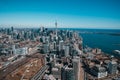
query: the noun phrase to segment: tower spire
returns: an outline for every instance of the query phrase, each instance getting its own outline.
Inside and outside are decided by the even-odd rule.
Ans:
[[[57,34],[57,25],[58,25],[56,20],[55,24],[56,32],[56,39],[58,39]]]

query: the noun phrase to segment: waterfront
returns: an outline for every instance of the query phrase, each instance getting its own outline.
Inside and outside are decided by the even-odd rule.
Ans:
[[[107,33],[119,33],[119,30],[106,30],[106,34],[100,34],[94,33],[96,32],[104,32],[105,33],[105,30],[97,30],[93,29],[95,30],[91,29],[86,30],[88,29],[84,30],[78,30],[82,33],[80,33],[81,37],[82,35],[83,41],[84,46],[87,45],[93,48],[101,48],[103,52],[104,50],[105,53],[112,54],[113,54],[112,51],[118,49],[116,50],[120,50],[120,36],[114,35],[110,35]],[[92,31],[93,33],[91,33]]]

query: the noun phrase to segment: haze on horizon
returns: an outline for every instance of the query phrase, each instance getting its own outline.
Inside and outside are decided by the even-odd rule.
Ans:
[[[0,27],[3,26],[14,26],[21,27],[26,26],[30,27],[34,26],[38,27],[42,26],[49,27],[54,27],[54,23],[57,19],[58,23],[58,27],[63,27],[70,28],[74,27],[79,28],[85,28],[110,29],[120,29],[120,0],[0,0]]]

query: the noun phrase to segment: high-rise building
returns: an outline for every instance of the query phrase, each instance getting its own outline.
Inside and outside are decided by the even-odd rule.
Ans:
[[[117,71],[117,62],[113,61],[112,61],[108,63],[108,72],[111,74],[115,74]]]
[[[11,35],[9,34],[11,33],[9,27],[7,30],[7,35]]]
[[[73,66],[75,78],[75,80],[79,80],[80,79],[79,75],[80,77],[80,58],[78,57],[74,57],[73,62]]]
[[[57,47],[56,42],[55,40],[53,43],[54,50],[56,50]]]
[[[68,57],[69,55],[69,45],[65,45],[64,48],[65,52],[65,56]]]
[[[58,39],[57,30],[57,20],[55,23],[55,27],[56,29],[55,33],[56,41]]]
[[[48,53],[49,51],[49,44],[48,43],[44,43],[43,45],[43,49],[44,53]]]
[[[12,33],[14,30],[13,25],[11,28]]]
[[[43,32],[44,31],[44,27],[42,25],[40,28],[40,32]]]
[[[42,38],[42,42],[45,43],[45,36],[40,37]]]
[[[69,68],[68,66],[64,66],[61,70],[61,80],[75,80],[74,72],[73,68]]]
[[[34,33],[31,33],[31,40],[35,40],[35,38]]]
[[[29,37],[29,33],[27,32],[25,32],[24,37],[26,39],[30,38]]]
[[[59,40],[59,51],[63,49],[63,46],[64,44],[62,39],[60,42]]]
[[[17,35],[17,39],[20,39],[21,37],[19,32]]]
[[[12,48],[13,54],[17,54],[16,53],[15,45],[12,45]]]

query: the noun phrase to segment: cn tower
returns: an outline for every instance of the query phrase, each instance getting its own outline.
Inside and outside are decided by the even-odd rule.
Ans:
[[[55,22],[56,34],[56,39],[58,39],[57,34],[57,21]]]

